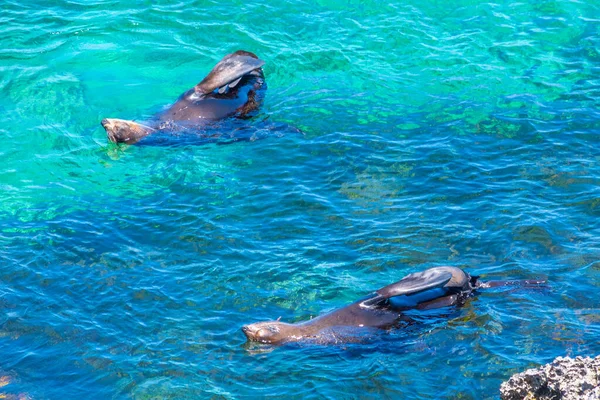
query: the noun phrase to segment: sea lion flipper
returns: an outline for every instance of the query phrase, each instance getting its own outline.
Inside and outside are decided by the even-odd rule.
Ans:
[[[425,271],[410,274],[399,281],[379,289],[376,293],[386,299],[397,296],[413,294],[432,289],[442,287],[448,283],[454,275],[450,272],[442,269],[432,268]]]
[[[504,281],[488,281],[484,282],[478,281],[477,288],[485,289],[490,288],[510,286],[516,287],[535,288],[544,287],[548,281],[544,280],[506,280]]]
[[[239,77],[238,79],[232,82],[228,85],[229,88],[233,88],[239,83],[242,78],[243,77]]]
[[[194,87],[195,92],[199,95],[208,94],[215,90],[235,81],[245,75],[262,67],[265,62],[252,53],[240,50],[224,57],[199,84]],[[237,82],[231,87],[235,86]]]
[[[362,301],[360,305],[367,308],[375,307],[387,301],[387,299],[398,296],[414,294],[428,290],[442,287],[452,280],[453,274],[445,268],[432,268],[427,270],[407,275],[399,281],[377,290],[373,296]]]

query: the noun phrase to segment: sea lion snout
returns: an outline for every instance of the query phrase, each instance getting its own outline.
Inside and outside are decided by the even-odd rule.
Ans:
[[[119,142],[117,132],[118,134],[118,129],[116,125],[113,121],[116,121],[113,119],[104,118],[101,122],[102,127],[104,128],[110,141],[117,143]]]
[[[256,332],[248,325],[244,325],[241,329],[242,331],[248,339],[252,339],[252,338]]]
[[[101,121],[102,128],[103,127],[104,128],[110,141],[116,143],[118,143],[118,139],[116,134],[116,130],[113,123],[111,119],[105,118]]]

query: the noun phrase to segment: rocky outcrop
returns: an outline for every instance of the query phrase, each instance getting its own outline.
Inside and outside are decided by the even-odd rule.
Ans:
[[[510,379],[502,384],[500,390],[502,400],[569,400],[573,399],[600,400],[600,356],[595,358],[585,357],[558,357],[552,363],[544,365],[536,369],[530,369],[518,374],[513,375]]]

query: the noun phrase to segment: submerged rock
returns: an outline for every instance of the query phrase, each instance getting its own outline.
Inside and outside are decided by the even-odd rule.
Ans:
[[[558,357],[552,363],[544,365],[536,369],[530,369],[514,375],[507,381],[502,384],[500,390],[502,400],[537,400],[582,399],[591,400],[600,399],[600,355],[595,358],[579,357],[573,358],[567,357]]]

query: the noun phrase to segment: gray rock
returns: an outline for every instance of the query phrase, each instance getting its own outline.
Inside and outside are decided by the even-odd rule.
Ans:
[[[502,400],[569,400],[573,399],[600,400],[600,355],[595,358],[579,357],[573,358],[567,357],[558,357],[552,363],[544,365],[536,369],[530,369],[514,375],[501,385],[500,391]]]

